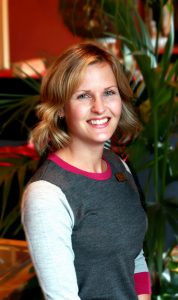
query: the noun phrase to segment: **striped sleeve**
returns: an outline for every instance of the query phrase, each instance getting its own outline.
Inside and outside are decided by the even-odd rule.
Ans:
[[[136,293],[137,295],[146,294],[151,294],[151,281],[150,276],[147,265],[145,259],[144,254],[142,249],[141,251],[137,257],[136,256],[135,263],[134,280]]]

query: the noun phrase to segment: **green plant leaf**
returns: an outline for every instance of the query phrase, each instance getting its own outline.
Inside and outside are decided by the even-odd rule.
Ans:
[[[138,24],[139,24],[140,34],[141,43],[144,50],[149,57],[150,57],[151,61],[151,65],[152,67],[156,67],[157,65],[156,59],[154,54],[154,50],[151,39],[146,26],[145,25],[145,24],[141,18],[137,11],[135,11],[136,16]]]
[[[172,80],[172,79],[175,80],[173,78],[178,75],[178,58],[175,63],[172,63],[170,67],[169,72],[168,72],[166,77],[168,82]]]
[[[17,220],[20,216],[20,209],[18,205],[14,207],[3,220],[1,223],[0,230],[0,236],[3,237],[4,237],[7,232],[11,227]],[[21,228],[21,224],[20,227],[18,228]],[[16,230],[15,231],[16,233]]]
[[[172,52],[174,45],[174,29],[175,31],[174,25],[173,12],[173,8],[171,8],[171,22],[170,31],[166,45],[164,49],[164,53],[163,53],[160,65],[162,69],[162,78],[164,79],[165,76],[167,72],[170,65],[170,61],[172,53]]]
[[[0,220],[2,221],[4,217],[8,202],[8,198],[10,191],[10,183],[12,179],[13,175],[11,172],[11,176],[7,179],[9,180],[7,181],[8,180],[4,181],[3,188],[2,196],[1,207],[1,211]]]
[[[17,120],[21,123],[22,127],[27,127],[26,122],[28,116],[33,112],[35,112],[37,105],[39,102],[39,95],[37,95],[31,96],[25,98],[17,99],[13,99],[13,101],[9,100],[6,100],[6,103],[0,101],[0,116],[4,116],[8,113],[8,117],[6,121],[3,121],[3,123],[1,125],[0,133],[2,133],[5,128],[11,123],[15,120]],[[29,132],[30,130],[30,128],[26,128],[28,129]],[[10,118],[9,116],[10,114]]]
[[[171,174],[170,174],[172,178],[176,180],[178,177],[178,147],[174,149],[174,150],[170,152],[169,157],[169,169]]]

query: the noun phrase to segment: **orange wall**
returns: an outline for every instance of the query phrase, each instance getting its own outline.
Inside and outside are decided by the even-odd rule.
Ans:
[[[9,0],[9,21],[10,43],[10,59],[12,63],[18,61],[40,57],[56,56],[67,47],[81,39],[73,36],[66,26],[64,24],[58,8],[58,0]]]

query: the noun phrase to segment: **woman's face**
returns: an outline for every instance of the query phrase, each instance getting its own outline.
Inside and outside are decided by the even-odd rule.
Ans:
[[[82,80],[79,86],[70,99],[66,103],[64,107],[64,114],[66,121],[69,135],[72,139],[73,142],[77,142],[90,144],[104,144],[113,134],[118,124],[121,114],[122,104],[115,77],[109,64],[105,63],[96,63],[87,67],[86,71]]]

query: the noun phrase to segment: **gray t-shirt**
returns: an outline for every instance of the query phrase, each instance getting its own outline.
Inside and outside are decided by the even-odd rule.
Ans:
[[[45,299],[52,300],[132,300],[137,299],[134,283],[134,273],[148,272],[142,249],[146,226],[146,216],[141,204],[138,192],[132,176],[119,157],[105,149],[104,157],[108,165],[107,171],[103,173],[91,173],[83,171],[69,165],[54,155],[49,157],[38,170],[25,190],[22,201],[22,220],[32,259]]]

